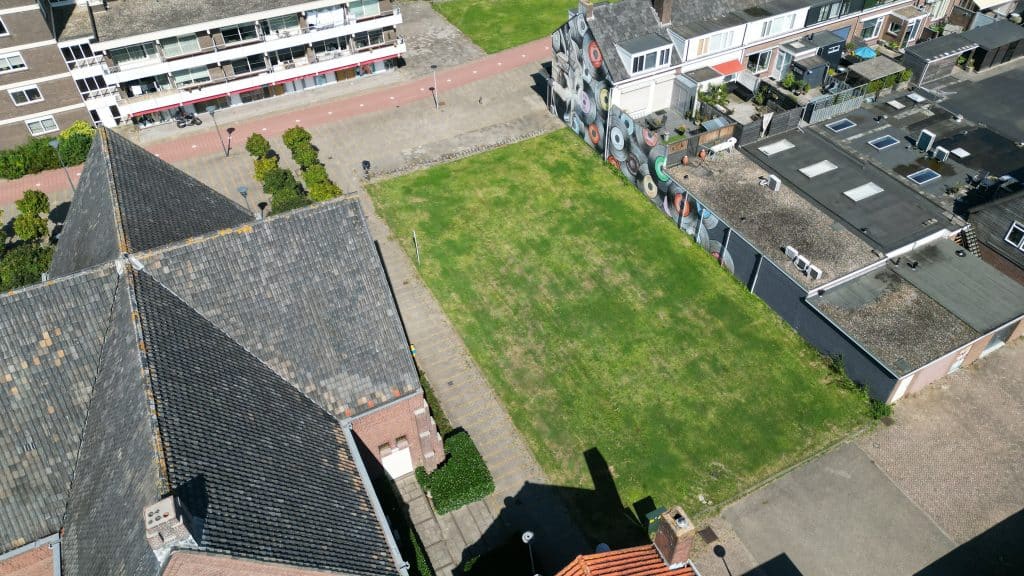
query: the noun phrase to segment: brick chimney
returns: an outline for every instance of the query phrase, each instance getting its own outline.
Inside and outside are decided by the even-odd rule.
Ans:
[[[593,4],[592,0],[579,0],[579,8],[578,12],[585,12],[585,17],[587,21],[593,20],[594,15],[594,11]]]
[[[659,516],[659,522],[654,541],[654,545],[662,559],[671,570],[683,567],[688,560],[691,549],[695,536],[694,526],[681,507],[674,506]]]
[[[667,25],[671,23],[672,11],[672,4],[673,0],[653,0],[652,2],[655,11],[662,25]]]
[[[197,548],[196,544],[184,521],[184,511],[173,496],[168,496],[162,500],[145,508],[144,517],[147,541],[157,558],[161,563],[167,558],[173,548]]]

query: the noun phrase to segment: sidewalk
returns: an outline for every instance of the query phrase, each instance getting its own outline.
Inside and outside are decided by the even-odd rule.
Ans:
[[[244,154],[244,138],[256,131],[269,137],[278,135],[295,124],[310,127],[411,104],[418,101],[431,99],[432,75],[401,84],[296,110],[282,112],[262,118],[243,120],[236,123],[218,120],[223,137],[227,139],[227,129],[233,128],[238,137],[231,142],[232,154]],[[449,91],[524,66],[533,66],[548,59],[551,41],[545,38],[455,67],[437,70],[437,92],[443,105]],[[224,155],[221,140],[212,122],[205,122],[201,128],[183,129],[181,138],[160,141],[144,146],[151,152],[167,161],[175,164],[192,158]],[[33,188],[58,197],[67,196],[68,183],[62,170],[53,170],[10,181],[0,181],[0,208],[11,204],[27,189]],[[80,172],[80,167],[72,167],[71,174],[76,183]]]

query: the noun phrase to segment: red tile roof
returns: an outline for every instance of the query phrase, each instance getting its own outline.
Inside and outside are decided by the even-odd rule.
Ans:
[[[664,562],[653,545],[646,545],[620,550],[579,556],[555,576],[696,576],[696,572],[690,566],[674,569],[670,569]]]
[[[726,62],[713,66],[713,69],[724,75],[729,75],[737,73],[745,69],[745,65],[738,60]]]

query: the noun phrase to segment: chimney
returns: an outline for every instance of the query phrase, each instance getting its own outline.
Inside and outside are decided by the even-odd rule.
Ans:
[[[667,25],[671,23],[672,4],[673,0],[653,0],[653,7],[662,25]]]
[[[168,496],[157,503],[146,507],[144,511],[144,518],[147,540],[159,562],[163,564],[173,548],[197,548],[196,543],[184,522],[184,511],[173,496]]]
[[[659,517],[659,522],[654,541],[654,545],[665,564],[671,569],[681,568],[688,562],[691,549],[695,536],[694,526],[681,507],[675,505]]]
[[[579,12],[585,12],[585,16],[587,21],[593,20],[594,14],[593,8],[593,4],[592,0],[580,0]]]

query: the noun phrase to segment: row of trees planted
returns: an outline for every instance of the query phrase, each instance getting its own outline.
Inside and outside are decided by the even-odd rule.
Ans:
[[[51,169],[59,168],[61,158],[67,167],[83,163],[91,147],[93,135],[96,130],[86,121],[77,121],[56,136],[60,153],[50,145],[51,137],[42,137],[30,138],[25,144],[13,149],[0,151],[0,178],[12,180]]]
[[[290,151],[294,160],[300,167],[305,188],[297,181],[292,171],[279,167],[279,157],[272,149],[268,140],[260,134],[254,133],[247,139],[245,148],[254,158],[254,170],[256,179],[262,182],[265,192],[271,195],[271,208],[274,213],[278,213],[340,196],[343,191],[329,178],[325,166],[319,161],[319,151],[311,144],[312,135],[302,127],[294,127],[285,131],[283,135],[284,144]]]
[[[19,214],[13,219],[12,228],[16,238],[4,238],[0,246],[0,291],[8,291],[40,281],[42,274],[48,270],[52,257],[53,248],[49,243],[49,231],[48,218],[50,211],[49,198],[39,190],[28,190],[23,193],[23,198],[15,202]],[[0,211],[0,223],[4,222],[3,211]]]

